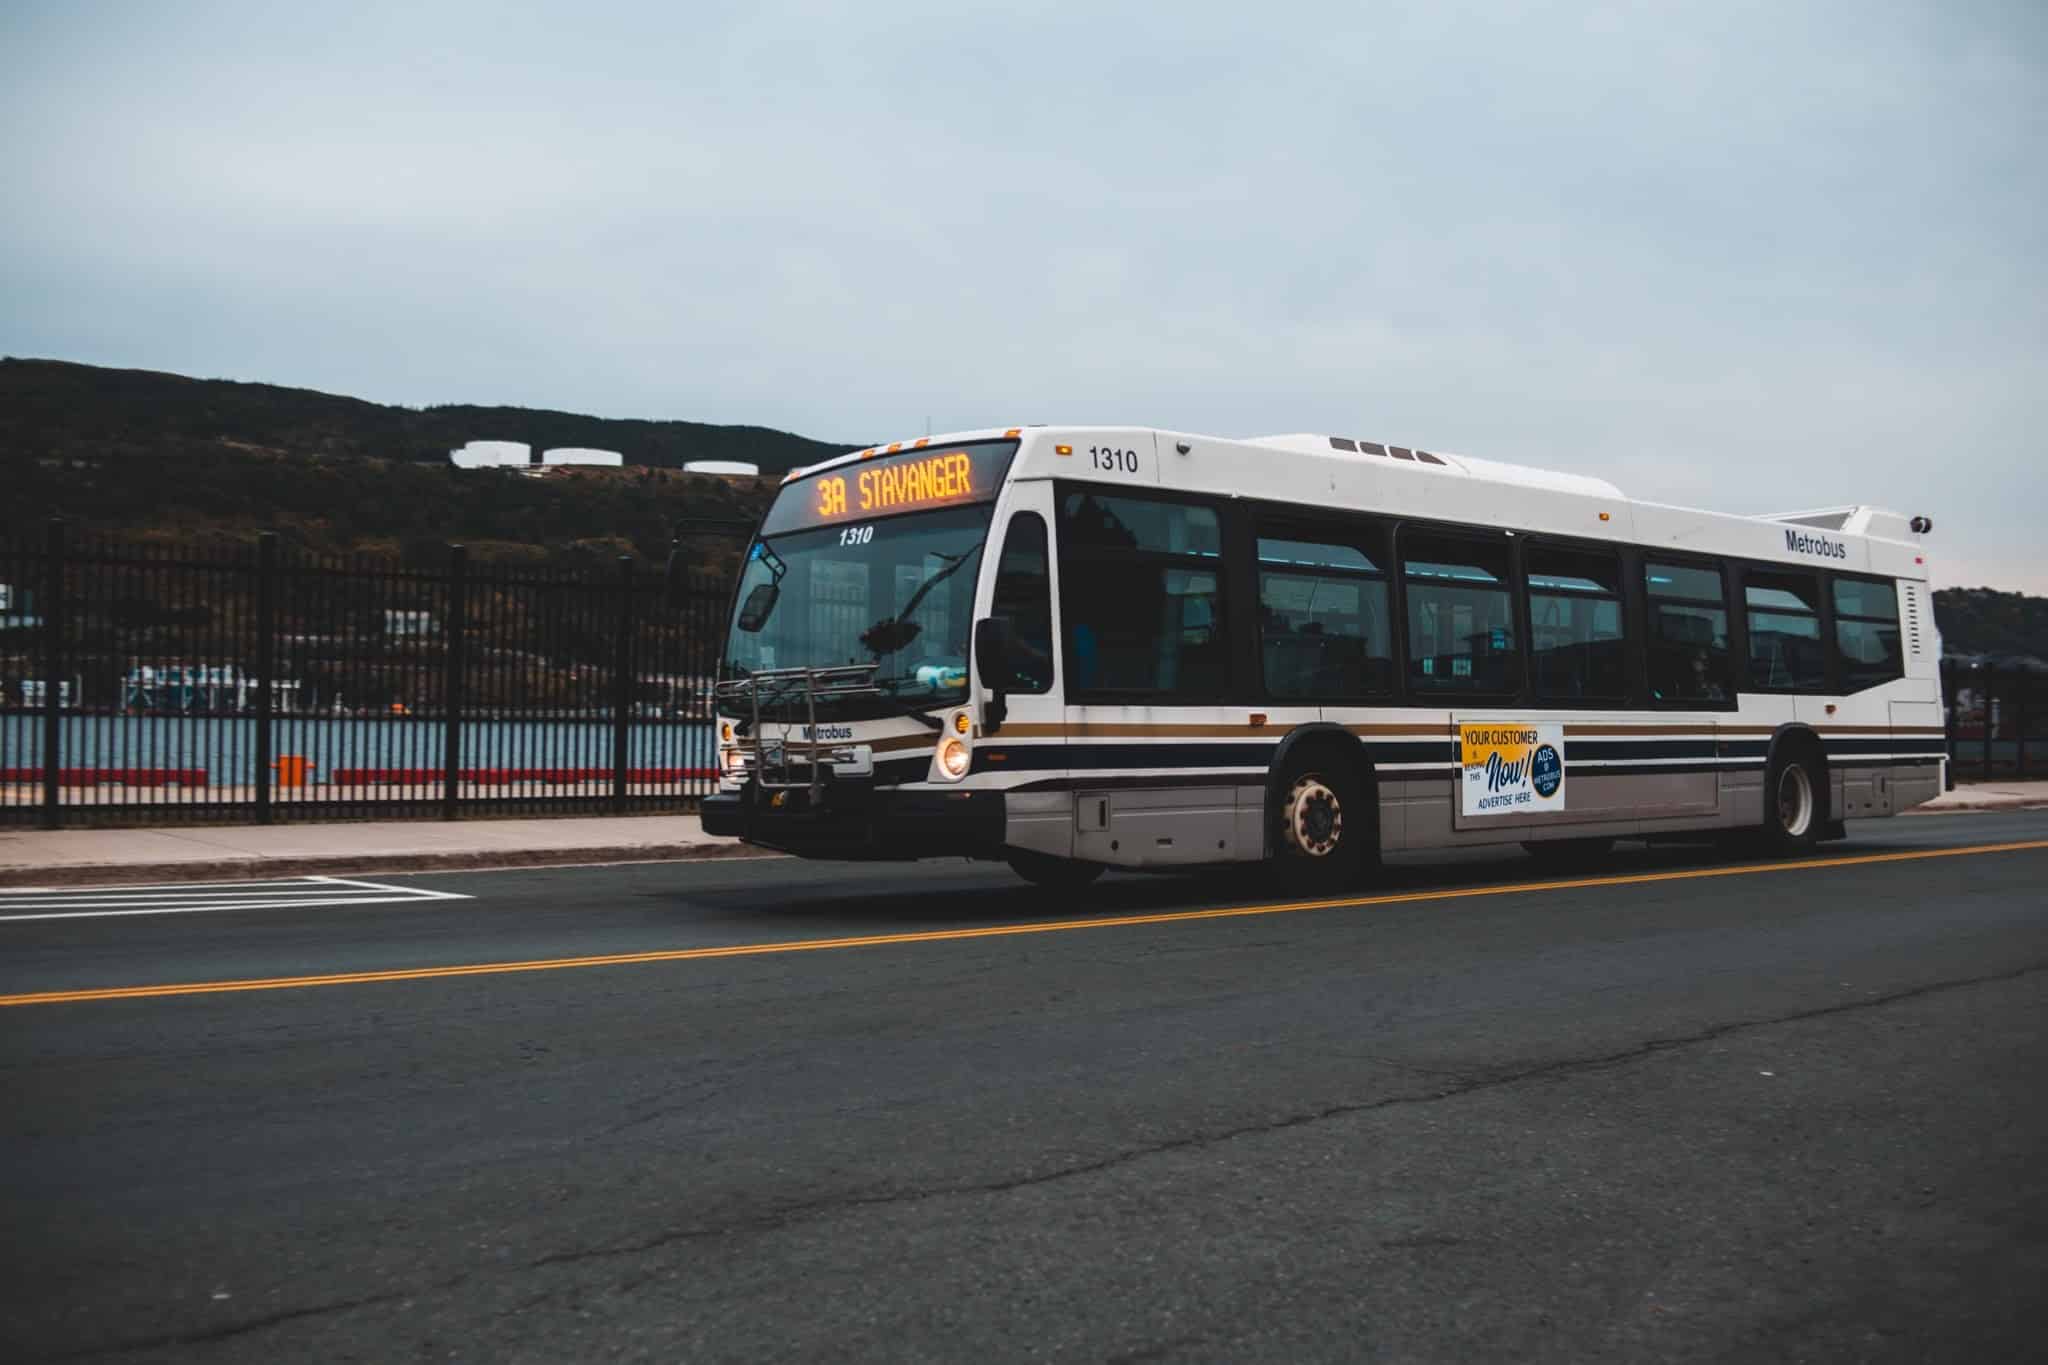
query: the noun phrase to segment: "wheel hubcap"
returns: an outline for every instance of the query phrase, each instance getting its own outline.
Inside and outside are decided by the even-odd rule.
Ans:
[[[1787,766],[1780,775],[1777,793],[1778,810],[1781,826],[1786,834],[1796,837],[1804,835],[1813,817],[1813,798],[1811,782],[1804,768],[1796,763]]]
[[[1309,774],[1299,779],[1291,790],[1284,812],[1286,838],[1291,847],[1300,854],[1314,858],[1326,857],[1337,848],[1342,839],[1343,813],[1337,794],[1317,775]]]

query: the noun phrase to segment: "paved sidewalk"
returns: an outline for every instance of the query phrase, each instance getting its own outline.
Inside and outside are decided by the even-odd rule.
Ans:
[[[0,830],[0,887],[129,883],[155,881],[376,873],[752,855],[758,852],[733,839],[705,835],[696,816],[632,816],[628,817],[505,820],[345,822],[259,826],[198,826],[148,829]]]
[[[2048,781],[1991,781],[1960,783],[1955,789],[1908,813],[1940,814],[1961,811],[2007,810],[2048,807]]]
[[[0,830],[0,887],[134,883],[153,881],[382,873],[758,855],[737,840],[706,835],[695,815],[514,820],[404,821],[52,831]],[[2048,782],[1992,782],[1963,784],[1914,812],[1931,814],[2048,807]]]

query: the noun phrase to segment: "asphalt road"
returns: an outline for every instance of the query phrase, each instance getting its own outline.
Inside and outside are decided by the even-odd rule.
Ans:
[[[2036,1356],[2048,1311],[2048,814],[1919,817],[1860,826],[1809,864],[1768,868],[1695,850],[1630,848],[1566,885],[1513,854],[1393,866],[1368,903],[1191,917],[1182,911],[1287,905],[1249,878],[1109,879],[1091,901],[1054,898],[976,864],[864,868],[770,860],[404,877],[325,885],[0,898],[0,1359],[356,1360],[2005,1359]]]

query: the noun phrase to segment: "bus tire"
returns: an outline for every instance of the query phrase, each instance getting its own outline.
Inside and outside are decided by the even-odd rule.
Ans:
[[[1018,875],[1035,885],[1053,890],[1076,891],[1094,882],[1104,870],[1101,864],[1059,857],[1029,850],[1011,849],[1005,855],[1007,863]]]
[[[1522,846],[1527,854],[1541,866],[1547,869],[1564,869],[1584,867],[1598,862],[1611,852],[1616,841],[1612,836],[1591,836],[1584,837],[1524,842]]]
[[[1278,803],[1274,812],[1274,867],[1281,881],[1292,889],[1320,893],[1343,891],[1357,884],[1377,851],[1377,812],[1369,808],[1371,788],[1350,758],[1328,743],[1306,746],[1287,757],[1275,788]]]
[[[1777,746],[1766,773],[1762,834],[1766,852],[1780,856],[1807,852],[1816,846],[1828,823],[1826,772],[1815,745],[1794,740]]]

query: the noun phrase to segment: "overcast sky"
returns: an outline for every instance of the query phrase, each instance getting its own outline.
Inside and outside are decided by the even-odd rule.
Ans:
[[[1043,5],[992,16],[955,4],[112,4],[10,0],[0,7],[0,352],[304,386],[396,403],[497,402],[624,416],[756,423],[849,442],[1027,421],[1114,421],[1234,435],[1329,431],[1605,475],[1635,496],[1751,513],[1865,500],[1934,516],[1937,580],[2048,592],[2048,476],[2038,442],[2048,416],[2048,7],[2037,0],[1653,5]]]

